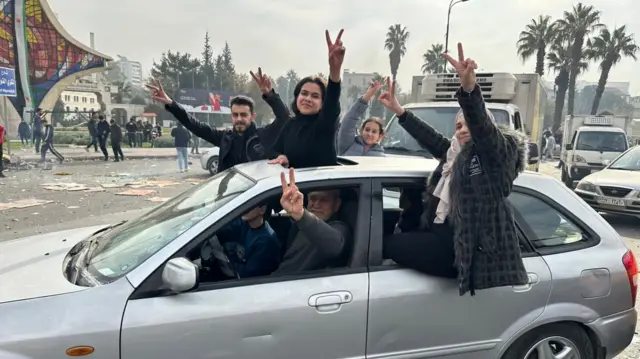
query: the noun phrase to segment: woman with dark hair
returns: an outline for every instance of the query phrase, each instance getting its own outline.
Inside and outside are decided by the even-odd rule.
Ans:
[[[377,117],[370,117],[362,122],[359,135],[355,134],[358,124],[365,113],[369,102],[376,93],[383,87],[379,82],[372,82],[363,96],[357,99],[345,115],[341,123],[338,131],[337,146],[339,155],[354,156],[384,156],[384,151],[382,147],[379,143],[383,137],[384,131],[384,125],[382,120]]]
[[[335,144],[335,135],[340,113],[341,69],[345,54],[345,50],[341,38],[344,30],[340,30],[335,42],[333,43],[327,30],[325,34],[327,43],[330,72],[328,84],[322,78],[315,76],[304,77],[294,88],[294,100],[291,106],[294,116],[291,120],[286,123],[274,145],[274,150],[278,157],[269,163],[298,168],[333,165],[337,164],[337,158]]]
[[[485,106],[480,88],[476,82],[475,70],[477,66],[474,60],[464,58],[462,45],[458,44],[459,60],[454,60],[448,54],[444,55],[459,75],[461,87],[456,94],[461,110],[456,117],[456,131],[452,139],[448,139],[400,105],[394,95],[393,84],[388,91],[380,96],[380,101],[397,115],[401,126],[436,158],[440,160],[440,164],[427,181],[427,193],[419,231],[395,234],[385,239],[384,248],[385,256],[399,264],[432,275],[458,279],[460,296],[468,292],[474,295],[476,290],[502,286],[526,284],[528,279],[522,259],[517,231],[515,227],[512,211],[507,199],[511,191],[515,179],[526,167],[526,153],[528,146],[525,136],[517,132],[498,128]]]

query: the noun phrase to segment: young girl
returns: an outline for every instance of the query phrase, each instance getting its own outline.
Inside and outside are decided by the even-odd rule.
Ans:
[[[342,29],[333,43],[327,30],[325,34],[328,48],[330,71],[329,80],[326,85],[324,79],[314,76],[304,77],[296,86],[294,90],[294,101],[291,105],[294,117],[286,123],[274,146],[274,150],[278,157],[269,163],[298,168],[333,165],[337,164],[337,157],[335,145],[335,135],[340,113],[341,68],[344,58],[345,50],[341,38],[343,31]]]
[[[344,117],[341,123],[338,133],[338,154],[348,156],[384,156],[384,150],[379,144],[383,137],[384,131],[384,125],[382,120],[377,117],[371,117],[364,121],[360,128],[360,135],[356,135],[356,129],[359,121],[366,111],[368,104],[371,99],[383,86],[378,82],[373,82],[363,96],[356,100]]]

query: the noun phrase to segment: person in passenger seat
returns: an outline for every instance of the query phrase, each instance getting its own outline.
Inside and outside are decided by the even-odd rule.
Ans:
[[[401,192],[399,201],[402,211],[398,221],[394,230],[394,233],[404,233],[418,230],[420,226],[420,218],[423,212],[422,194],[425,189],[404,188]]]
[[[282,255],[280,243],[275,233],[270,226],[264,219],[264,215],[267,207],[263,204],[257,206],[240,217],[234,220],[217,232],[217,236],[220,242],[224,247],[230,260],[233,264],[240,278],[264,276],[271,274],[278,266]]]
[[[295,183],[294,168],[289,168],[289,184],[287,184],[285,174],[281,172],[281,178],[283,193],[280,203],[292,220],[293,224],[289,237],[288,244],[281,264],[274,274],[281,274],[329,268],[337,265],[343,257],[346,246],[351,237],[351,231],[345,223],[336,218],[341,205],[340,190],[314,191],[308,194],[309,203],[308,209],[304,209],[304,195],[300,192]]]
[[[477,64],[472,60],[464,57],[462,45],[458,43],[458,61],[445,53],[445,57],[458,74],[461,85],[456,94],[461,109],[456,117],[456,130],[453,138],[448,139],[400,105],[396,98],[393,85],[378,99],[398,116],[400,125],[436,158],[441,162],[427,181],[428,196],[421,222],[422,231],[396,234],[384,241],[384,256],[404,266],[432,275],[457,278],[460,296],[468,292],[474,296],[475,290],[525,284],[528,280],[520,249],[519,237],[515,225],[512,211],[507,199],[511,192],[514,180],[527,166],[528,141],[522,133],[500,128],[494,123],[492,114],[486,108],[481,91],[476,79]]]

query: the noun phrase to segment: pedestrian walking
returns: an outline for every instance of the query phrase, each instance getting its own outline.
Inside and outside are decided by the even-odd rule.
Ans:
[[[553,153],[555,149],[556,144],[555,137],[550,133],[552,132],[548,132],[545,137],[546,141],[545,147],[544,149],[543,160],[553,160]]]
[[[41,142],[43,135],[43,126],[42,122],[44,114],[42,108],[37,108],[33,121],[32,129],[33,131],[33,136],[32,141],[35,145],[35,153],[40,153],[40,149]]]
[[[23,145],[29,145],[30,131],[31,133],[28,123],[23,119],[22,119],[18,127],[18,134],[20,138],[22,146]]]
[[[136,121],[136,137],[137,147],[143,148],[143,124],[141,120],[137,120],[139,121]]]
[[[174,144],[177,152],[178,158],[178,164],[180,172],[184,172],[189,170],[188,163],[188,149],[189,143],[191,136],[190,132],[180,123],[171,130],[171,135],[174,139]]]
[[[124,155],[121,148],[121,144],[123,139],[123,135],[121,127],[117,124],[115,120],[111,120],[110,123],[111,144],[112,148],[114,154],[115,162],[119,162],[120,160],[124,160]]]
[[[192,140],[191,154],[199,154],[199,138],[196,136],[194,136],[194,138]]]
[[[110,126],[103,115],[99,115],[99,121],[96,127],[99,144],[101,150],[104,156],[104,161],[108,161],[109,156],[106,148],[107,142],[110,132]]]
[[[96,153],[98,150],[98,145],[100,141],[98,133],[96,126],[97,126],[96,116],[92,114],[92,115],[88,122],[87,123],[88,130],[90,138],[90,141],[85,148],[88,153],[91,146],[95,147],[93,148]]]
[[[63,163],[64,157],[55,149],[53,144],[54,140],[54,128],[46,119],[42,119],[42,124],[44,127],[44,131],[42,140],[43,142],[42,147],[40,152],[41,156],[41,162],[44,170],[46,167],[46,156],[48,150],[55,156],[56,156],[60,163]]]
[[[127,134],[127,138],[129,147],[132,148],[136,147],[137,143],[136,137],[137,127],[135,120],[135,117],[131,117],[129,121],[125,126]]]
[[[4,126],[0,123],[0,178],[4,178],[6,176],[3,174],[4,166],[4,154],[3,149],[4,139],[6,134],[6,130]]]

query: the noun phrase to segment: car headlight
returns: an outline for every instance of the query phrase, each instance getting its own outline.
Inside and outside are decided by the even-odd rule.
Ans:
[[[587,192],[591,192],[595,193],[596,191],[596,187],[593,183],[586,181],[580,181],[577,186],[576,189],[578,189]]]
[[[587,162],[585,158],[579,155],[573,155],[572,161],[575,163],[585,163]]]

